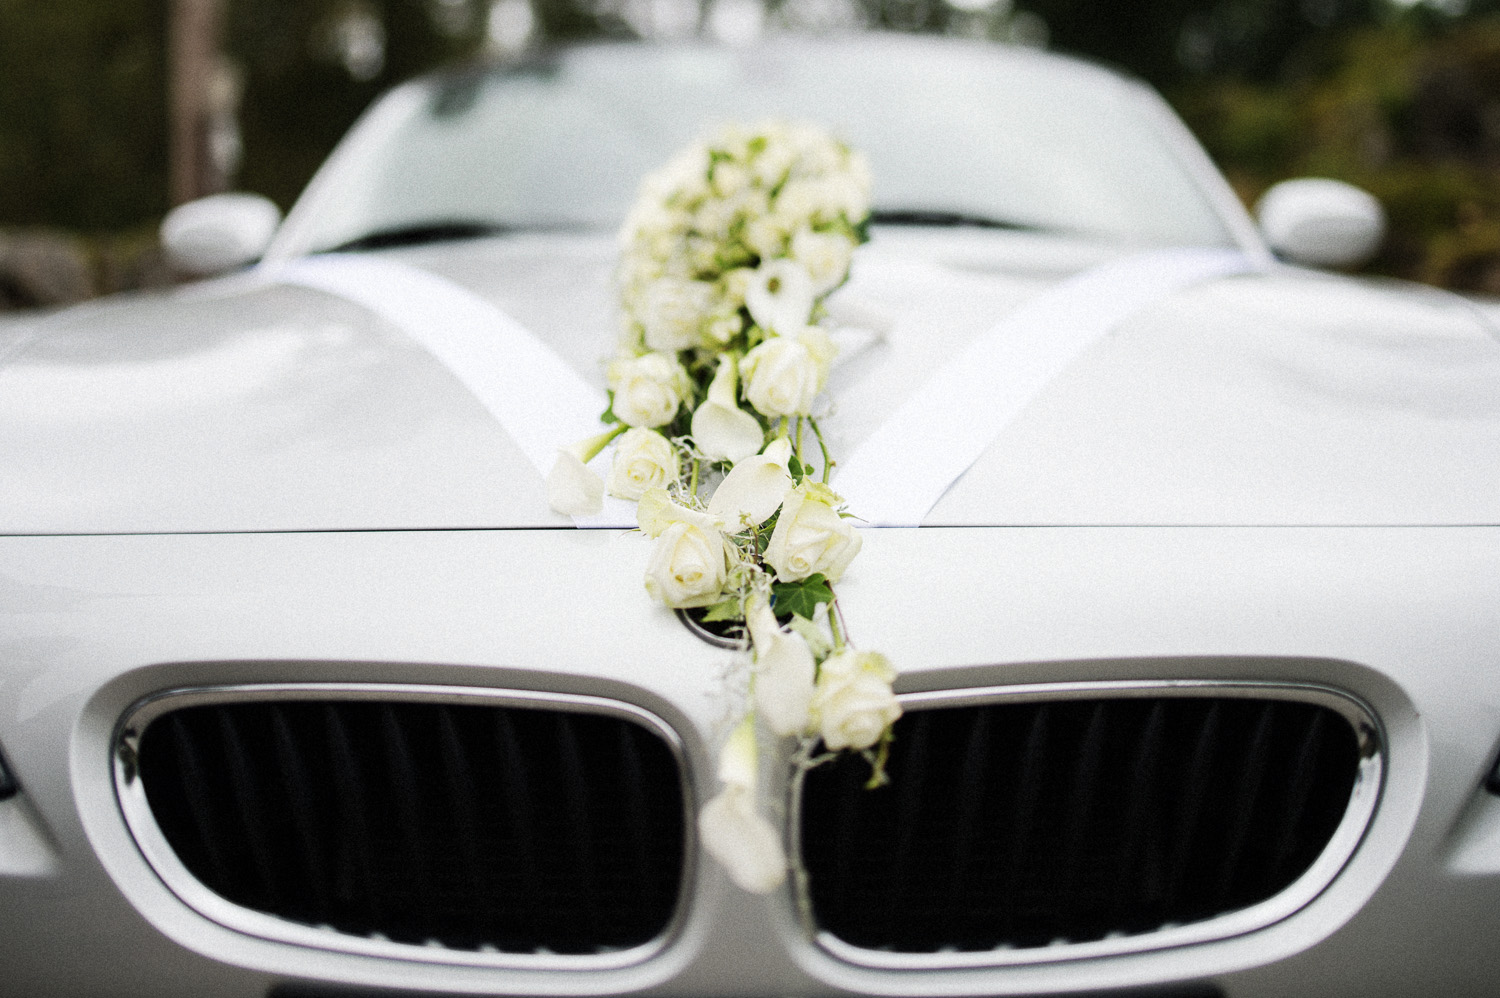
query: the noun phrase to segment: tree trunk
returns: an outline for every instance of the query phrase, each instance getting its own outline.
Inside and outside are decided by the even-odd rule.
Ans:
[[[172,0],[169,46],[171,68],[169,106],[171,122],[169,196],[173,206],[225,189],[228,180],[210,152],[210,133],[214,111],[212,101],[220,58],[218,50],[223,20],[223,0]]]

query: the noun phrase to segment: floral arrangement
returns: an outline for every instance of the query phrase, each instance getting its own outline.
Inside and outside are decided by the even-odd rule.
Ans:
[[[861,548],[861,538],[828,481],[834,465],[814,414],[837,349],[820,322],[825,298],[848,278],[853,249],[867,237],[870,177],[864,159],[814,126],[773,122],[753,128],[725,127],[706,142],[689,147],[647,178],[621,233],[622,340],[606,372],[611,395],[604,433],[562,450],[548,481],[550,502],[559,513],[597,514],[604,493],[636,502],[639,527],[656,542],[645,570],[645,591],[670,608],[697,610],[705,622],[726,622],[748,638],[750,701],[720,753],[722,790],[703,807],[698,823],[705,847],[747,891],[768,892],[783,882],[788,866],[781,835],[758,808],[759,729],[796,743],[790,756],[799,773],[841,751],[864,752],[872,766],[871,786],[882,783],[892,724],[901,712],[890,686],[896,672],[883,655],[851,646],[834,589]],[[615,449],[607,482],[585,466],[611,442]]]

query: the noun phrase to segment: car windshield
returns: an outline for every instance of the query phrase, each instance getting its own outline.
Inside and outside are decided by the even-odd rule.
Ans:
[[[455,74],[393,94],[337,156],[297,224],[296,251],[384,245],[410,233],[415,241],[521,228],[614,228],[624,218],[642,176],[722,122],[782,118],[818,122],[867,155],[874,174],[877,223],[1031,229],[1144,245],[1221,245],[1230,241],[1224,224],[1152,123],[1154,110],[1133,86],[1105,71],[1035,53],[980,46],[899,45],[874,39],[858,46],[776,45],[753,49],[604,45],[570,50],[517,67]]]

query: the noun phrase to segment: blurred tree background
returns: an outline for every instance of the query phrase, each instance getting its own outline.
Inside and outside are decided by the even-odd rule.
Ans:
[[[289,205],[333,144],[374,96],[394,82],[441,63],[480,57],[503,58],[538,42],[591,37],[715,35],[732,39],[765,31],[837,31],[870,27],[954,34],[1053,48],[1123,67],[1155,84],[1181,112],[1250,205],[1272,182],[1296,175],[1328,175],[1364,186],[1385,202],[1393,227],[1385,248],[1367,270],[1500,295],[1500,0],[910,0],[0,0],[0,272],[22,275],[0,280],[0,305],[41,303],[170,280],[154,251],[154,225],[186,188],[173,174],[172,52],[180,50],[185,10],[213,11],[211,62],[187,90],[210,113],[201,142],[208,164],[197,191],[232,184]],[[76,260],[73,274],[26,277],[49,256]],[[23,247],[31,263],[15,266]]]

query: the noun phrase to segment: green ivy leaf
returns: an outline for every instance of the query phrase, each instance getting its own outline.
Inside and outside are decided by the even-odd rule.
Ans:
[[[612,390],[608,392],[608,403],[606,409],[600,414],[600,421],[607,425],[612,425],[618,423],[619,419],[613,411],[614,393]]]
[[[727,621],[736,621],[741,619],[740,603],[739,599],[732,599],[708,606],[700,622],[709,623]]]
[[[778,616],[791,613],[811,620],[818,604],[832,602],[833,593],[822,573],[815,573],[800,581],[789,583],[776,583],[773,587],[774,608]]]
[[[788,466],[788,470],[794,481],[800,483],[802,479],[806,477],[808,473],[795,454],[789,457]]]

